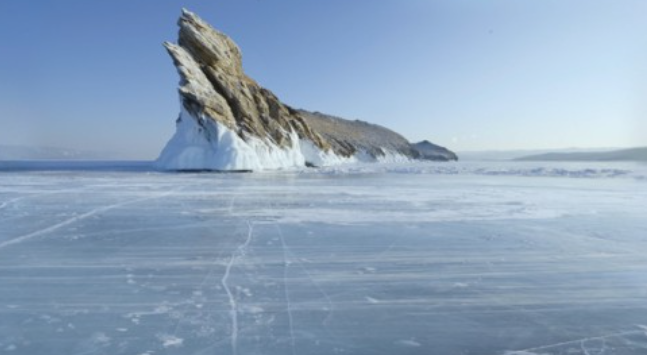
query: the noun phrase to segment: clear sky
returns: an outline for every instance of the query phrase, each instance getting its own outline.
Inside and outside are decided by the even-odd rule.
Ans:
[[[177,75],[161,43],[177,37],[176,22],[182,7],[188,8],[234,39],[241,47],[246,72],[290,105],[391,127],[412,141],[427,139],[458,151],[477,150],[647,146],[647,0],[325,0],[198,0],[176,1],[144,0],[0,0],[0,144],[54,146],[117,152],[128,158],[155,158],[174,131],[174,121],[178,112]]]

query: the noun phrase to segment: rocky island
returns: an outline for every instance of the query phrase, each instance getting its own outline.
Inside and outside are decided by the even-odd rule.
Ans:
[[[166,42],[165,46],[171,56],[181,78],[179,90],[181,106],[180,114],[176,121],[176,132],[158,157],[157,164],[163,170],[257,170],[330,165],[357,162],[405,161],[419,159],[444,161],[457,159],[456,155],[445,148],[426,142],[412,144],[399,134],[383,127],[365,122],[348,120],[316,112],[295,109],[283,103],[270,91],[262,87],[243,72],[241,51],[232,39],[212,27],[190,11],[184,10],[178,22],[180,29],[177,44]]]

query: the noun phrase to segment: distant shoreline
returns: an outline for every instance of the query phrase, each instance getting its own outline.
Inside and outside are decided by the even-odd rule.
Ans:
[[[4,161],[0,160],[0,172],[25,171],[134,171],[149,172],[158,171],[155,167],[155,161],[127,160],[63,160],[53,159],[51,160],[8,160]]]
[[[639,148],[634,148],[600,152],[580,152],[548,153],[535,155],[531,155],[513,159],[513,161],[549,161],[596,162],[621,162],[625,161],[630,162],[647,162],[647,147],[643,147]]]

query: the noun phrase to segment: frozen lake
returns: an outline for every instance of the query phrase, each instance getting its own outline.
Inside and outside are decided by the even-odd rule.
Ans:
[[[647,354],[647,167],[631,164],[449,163],[350,167],[296,172],[248,174],[174,174],[139,171],[36,171],[16,169],[0,171],[0,353],[85,355],[222,354],[244,355],[377,354],[490,354],[513,355],[550,354]]]

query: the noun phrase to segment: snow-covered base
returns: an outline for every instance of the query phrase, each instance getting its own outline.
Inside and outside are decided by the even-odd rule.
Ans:
[[[157,161],[158,168],[169,170],[196,170],[200,169],[219,170],[258,170],[287,168],[305,166],[305,159],[298,146],[298,140],[293,139],[294,144],[289,149],[283,149],[269,142],[263,142],[257,139],[243,140],[233,131],[221,124],[207,118],[199,118],[202,125],[198,124],[196,119],[183,109],[177,124],[177,129],[175,134],[167,144]]]
[[[317,147],[309,140],[300,140],[296,132],[291,133],[291,146],[287,148],[282,148],[270,142],[255,138],[251,138],[246,141],[239,137],[235,132],[221,124],[210,119],[201,117],[197,119],[183,109],[178,120],[176,133],[167,144],[157,160],[156,165],[161,170],[251,170],[255,171],[285,169],[305,167],[307,162],[317,166],[329,166],[362,162],[401,162],[410,161],[409,158],[398,153],[386,151],[384,156],[376,158],[362,152],[351,157],[338,156],[333,151],[323,151]]]

